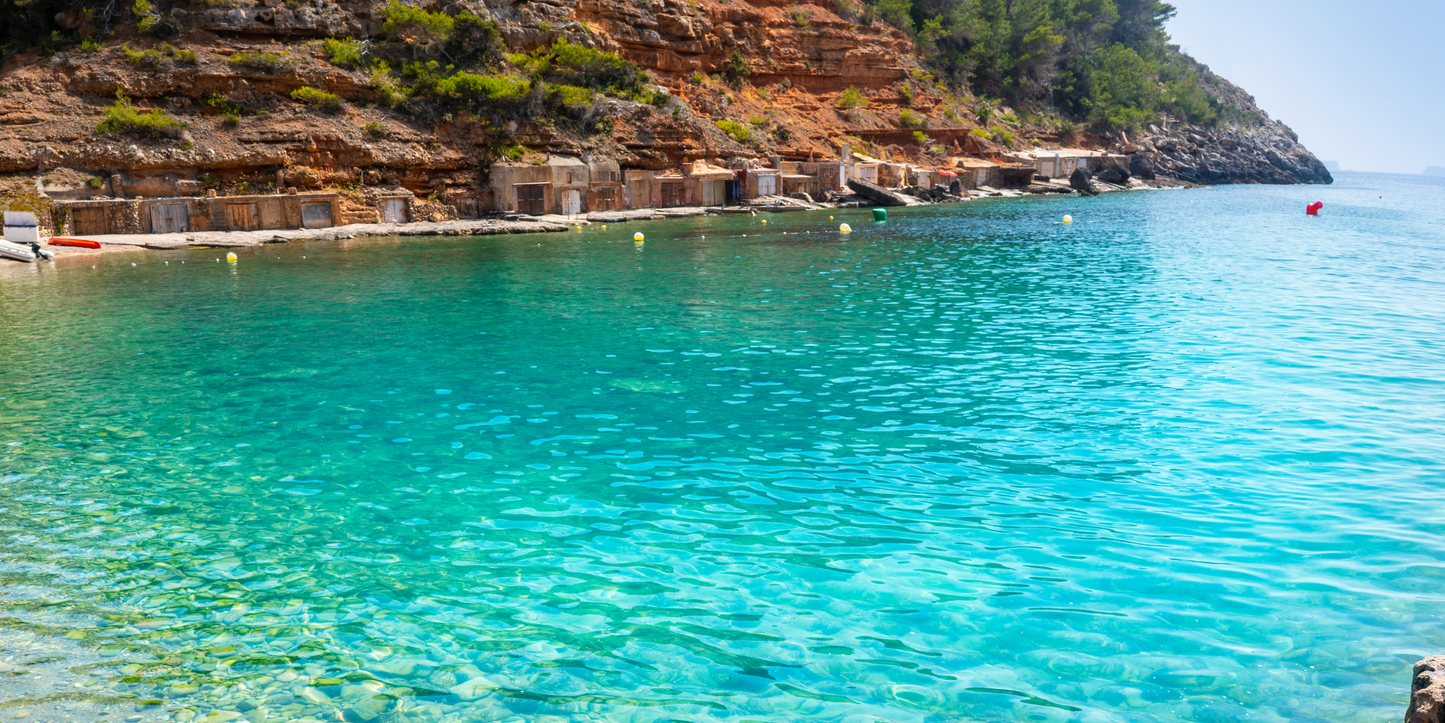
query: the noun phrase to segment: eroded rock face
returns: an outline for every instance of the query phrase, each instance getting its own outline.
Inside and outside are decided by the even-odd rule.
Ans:
[[[1234,127],[1210,129],[1184,124],[1151,125],[1130,167],[1131,174],[1147,179],[1156,175],[1203,184],[1246,183],[1282,184],[1330,184],[1334,179],[1320,160],[1300,144],[1297,134],[1280,121],[1272,119],[1257,106],[1253,97],[1228,81],[1208,74],[1208,67],[1195,63],[1202,76],[1208,79],[1207,90],[1228,105],[1228,112],[1244,119]]]
[[[1411,700],[1404,719],[1405,723],[1445,723],[1445,656],[1433,656],[1417,662],[1414,667],[1411,685]]]
[[[180,1],[173,13],[184,32],[168,42],[197,54],[198,63],[149,69],[130,64],[120,46],[151,48],[158,42],[122,27],[99,53],[10,57],[0,75],[9,105],[0,109],[0,173],[65,175],[78,194],[114,192],[111,176],[148,195],[193,194],[222,182],[263,190],[289,186],[303,189],[398,184],[420,195],[475,192],[496,148],[494,135],[461,119],[428,117],[380,107],[368,73],[330,65],[314,39],[330,37],[376,38],[386,0],[286,4],[281,0]],[[705,158],[755,160],[776,153],[790,160],[837,158],[843,144],[873,143],[872,152],[926,164],[941,160],[919,144],[902,111],[921,117],[929,143],[988,157],[1007,149],[969,132],[979,127],[965,99],[953,98],[926,76],[909,38],[884,24],[859,25],[838,17],[830,0],[460,0],[459,5],[497,21],[510,50],[526,52],[562,39],[615,52],[647,70],[674,98],[663,107],[608,99],[600,111],[610,122],[610,131],[590,134],[525,118],[507,128],[537,152],[609,155],[628,167],[662,170]],[[1175,125],[1156,130],[1135,143],[1130,173],[1145,179],[1161,176],[1203,183],[1329,182],[1328,173],[1287,128],[1257,111],[1249,95],[1225,83],[1214,90],[1264,120],[1246,130],[1209,130]],[[95,128],[119,91],[142,109],[159,108],[188,124],[180,139],[149,139],[100,134]],[[337,115],[299,105],[289,95],[305,85],[339,95],[349,106]],[[290,62],[273,72],[232,65],[231,54],[254,49],[284,54]],[[718,129],[721,120],[746,124],[755,140],[739,141]],[[1049,129],[1015,129],[1023,142],[1056,142]],[[838,96],[850,87],[860,90],[866,104],[842,109]],[[746,82],[727,84],[735,52],[747,66]],[[1111,139],[1088,136],[1076,144],[1107,147]],[[242,109],[239,118],[221,115],[230,107]]]
[[[1215,130],[1186,126],[1146,138],[1145,158],[1131,163],[1131,172],[1146,178],[1147,172],[1202,184],[1242,183],[1285,184],[1297,183],[1316,184],[1332,184],[1333,178],[1320,160],[1298,142],[1291,130],[1276,121],[1269,121],[1255,128]]]

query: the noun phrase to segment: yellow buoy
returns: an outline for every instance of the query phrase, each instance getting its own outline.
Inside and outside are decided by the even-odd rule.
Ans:
[[[830,215],[829,218],[830,221],[835,219],[834,218],[834,217]]]
[[[226,256],[227,262],[232,263],[237,263],[238,259],[237,255],[233,252],[228,252]]]
[[[1073,220],[1071,215],[1064,215],[1062,221],[1063,224],[1072,224]]]
[[[605,231],[606,229],[607,231],[607,227],[605,224],[601,226],[601,229]]]
[[[580,226],[576,226],[575,230],[577,231],[581,231],[582,229],[583,228],[579,225]]]
[[[767,223],[767,220],[765,219],[764,219],[759,222],[764,225],[768,224]]]
[[[640,232],[635,232],[633,238],[634,241],[640,243],[644,241],[644,235]]]
[[[844,223],[839,226],[840,233],[847,234],[852,232],[850,225],[846,223]]]

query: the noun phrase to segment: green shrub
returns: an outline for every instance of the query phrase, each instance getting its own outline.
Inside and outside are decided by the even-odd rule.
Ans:
[[[241,118],[240,112],[238,110],[228,109],[221,114],[222,124],[228,127],[234,127],[239,125]]]
[[[334,113],[342,111],[345,104],[340,96],[307,86],[304,86],[293,91],[290,96],[295,100]]]
[[[794,21],[799,27],[805,30],[811,28],[811,23],[808,15],[802,8],[792,8],[791,14]]]
[[[294,61],[283,54],[272,53],[258,50],[238,52],[232,55],[229,60],[230,65],[271,73],[275,73],[294,65]]]
[[[521,160],[525,155],[527,151],[526,147],[514,141],[498,148],[497,152],[500,157],[509,160]]]
[[[508,53],[504,55],[505,59],[521,73],[529,77],[538,77],[551,66],[545,57],[530,55],[523,53]],[[537,51],[541,53],[545,51]]]
[[[754,139],[751,130],[746,126],[738,122],[724,120],[716,123],[717,127],[729,135],[735,140],[741,143],[749,143]]]
[[[200,103],[207,106],[221,110],[222,113],[231,112],[240,113],[241,106],[228,98],[217,93],[211,93],[201,98]]]
[[[179,138],[187,126],[159,109],[142,112],[138,111],[126,97],[118,94],[116,103],[106,108],[104,112],[104,118],[97,128],[98,132],[108,134],[127,134],[155,138]]]
[[[850,111],[857,108],[866,106],[868,102],[863,96],[861,91],[855,86],[851,86],[838,95],[836,103],[840,108]]]
[[[594,98],[593,92],[585,88],[565,85],[553,85],[548,87],[548,100],[554,104],[570,106],[590,106]]]
[[[199,61],[197,56],[193,51],[180,50],[167,43],[163,43],[157,47],[142,51],[133,50],[127,45],[121,46],[127,61],[134,66],[157,70],[167,67],[174,63],[178,63],[186,65],[197,65]]]
[[[496,23],[476,15],[468,11],[463,11],[454,18],[451,36],[445,48],[453,63],[466,67],[481,65],[494,65],[500,61],[506,48],[505,42]]]
[[[757,116],[753,116],[749,119],[749,123],[757,127],[761,127],[767,125],[769,121],[765,118]]]
[[[928,123],[927,118],[909,109],[902,109],[900,112],[900,120],[904,128],[922,129],[927,127]]]
[[[723,72],[730,85],[737,87],[741,85],[743,81],[751,72],[747,61],[737,50],[734,50],[731,55],[727,64],[724,68]]]
[[[420,8],[404,4],[396,0],[391,0],[382,12],[384,21],[381,31],[383,35],[396,40],[411,40],[418,44],[425,44],[437,49],[450,39],[456,23],[453,18],[443,13],[433,13]]]
[[[488,76],[462,72],[440,81],[436,87],[437,95],[452,96],[466,100],[486,99],[495,101],[500,100],[515,100],[525,97],[531,90],[531,83],[519,77],[511,75]]]
[[[382,36],[405,43],[414,58],[428,60],[441,56],[451,64],[466,68],[498,63],[504,55],[505,43],[496,24],[469,11],[464,11],[453,17],[440,12],[433,12],[403,4],[397,0],[391,0],[383,11]]]
[[[137,19],[137,28],[143,34],[150,34],[160,26],[163,20],[159,13],[155,11],[153,4],[147,0],[135,0],[131,9],[133,14]]]
[[[858,20],[860,13],[860,9],[854,0],[833,0],[832,4],[834,12],[837,16],[846,21],[852,23]]]
[[[104,186],[105,180],[104,178],[98,176],[88,179],[87,183],[88,187],[94,190],[99,190]]]
[[[915,130],[912,135],[916,143],[925,147],[930,143],[931,139],[924,132]]]
[[[992,131],[991,136],[995,141],[1000,143],[1011,149],[1015,147],[1016,143],[1016,136],[1006,129],[998,128]]]
[[[89,38],[82,39],[81,47],[81,51],[87,53],[97,53],[103,48],[99,43]]]
[[[900,102],[904,105],[911,106],[915,100],[915,93],[911,86],[905,84],[900,89]]]
[[[533,90],[545,91],[545,83],[540,86],[513,74],[486,75],[462,71],[449,76],[442,73],[447,70],[432,62],[428,63],[413,63],[405,68],[404,73],[412,78],[411,95],[416,98],[430,98],[442,109],[464,110],[476,113],[501,114],[520,116],[541,110],[531,103]]]
[[[384,60],[374,65],[370,79],[370,85],[376,90],[378,103],[389,108],[395,108],[406,102],[408,93],[407,89],[397,83],[390,73],[390,68]]]
[[[546,80],[624,95],[638,96],[644,93],[647,77],[638,66],[613,54],[570,43],[564,39],[558,38],[551,47],[534,55],[551,63],[552,67],[542,73]]]
[[[386,135],[387,131],[385,125],[375,121],[364,124],[363,128],[368,134],[374,137],[381,137]]]
[[[989,131],[981,128],[977,128],[970,130],[970,135],[971,135],[987,139],[991,139],[992,135]]]
[[[706,75],[697,71],[692,74],[692,79],[694,84],[702,86],[706,84],[708,79]]]
[[[353,70],[362,66],[363,62],[362,56],[365,50],[365,44],[352,38],[326,38],[323,42],[325,55],[328,61],[337,66]]]

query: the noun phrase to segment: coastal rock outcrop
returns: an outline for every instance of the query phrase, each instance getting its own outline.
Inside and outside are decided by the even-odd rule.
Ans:
[[[1275,121],[1268,121],[1252,128],[1214,130],[1190,126],[1160,132],[1145,139],[1141,150],[1133,155],[1140,160],[1131,161],[1131,173],[1146,178],[1154,174],[1202,184],[1223,184],[1255,183],[1270,184],[1310,183],[1329,184],[1333,178],[1322,162],[1299,143],[1297,136],[1284,125]]]
[[[1074,170],[1069,179],[1069,186],[1082,195],[1090,196],[1099,195],[1099,191],[1094,188],[1092,182],[1092,174],[1087,168],[1081,167]]]
[[[1149,181],[1157,176],[1202,184],[1329,184],[1334,180],[1323,162],[1300,143],[1297,133],[1258,107],[1253,97],[1228,81],[1210,73],[1205,65],[1194,63],[1201,76],[1211,78],[1209,90],[1235,120],[1212,128],[1172,122],[1165,118],[1161,125],[1150,125],[1140,141],[1132,144],[1122,137],[1117,145],[1120,150],[1132,155],[1129,173]]]
[[[850,189],[859,195],[881,206],[887,206],[891,207],[908,205],[907,201],[897,194],[873,183],[857,179],[850,179],[846,182]]]
[[[1415,663],[1411,684],[1411,700],[1404,719],[1405,723],[1445,723],[1445,656],[1433,656]]]

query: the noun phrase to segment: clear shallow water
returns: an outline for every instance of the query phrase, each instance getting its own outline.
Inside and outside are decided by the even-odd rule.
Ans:
[[[0,581],[0,704],[43,720],[100,712],[148,719],[422,721],[1370,721],[1399,719],[1413,659],[1445,650],[1442,473],[1445,468],[1445,234],[1441,180],[1345,173],[1333,188],[1246,187],[1080,199],[1016,200],[896,212],[885,226],[840,212],[858,231],[840,239],[824,213],[624,225],[563,235],[295,244],[247,252],[233,269],[207,251],[121,256],[57,267],[6,266],[0,286]],[[1318,198],[1327,215],[1308,220],[1302,206]]]

